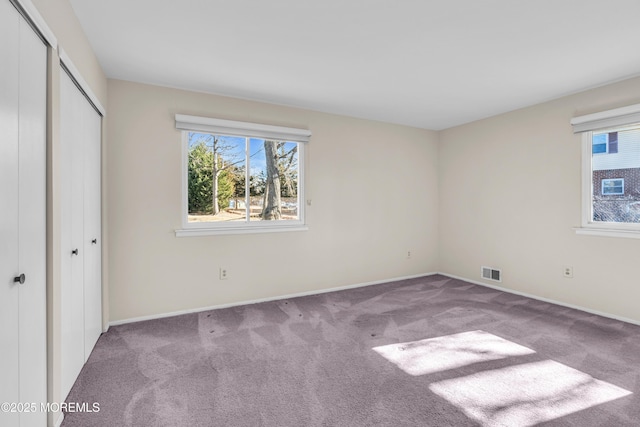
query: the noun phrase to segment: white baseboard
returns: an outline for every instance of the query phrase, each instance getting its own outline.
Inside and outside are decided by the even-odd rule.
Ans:
[[[432,272],[414,275],[392,278],[337,287],[325,289],[314,290],[297,293],[230,303],[171,312],[138,317],[114,321],[109,323],[105,331],[109,329],[109,327],[142,321],[151,320],[199,312],[259,303],[320,294],[363,287],[403,280],[421,277],[431,276],[436,274],[501,291],[512,294],[577,310],[611,319],[633,324],[640,326],[640,321],[595,310],[519,291],[496,285],[485,283],[479,281],[442,272]]]
[[[451,278],[486,287],[512,294],[525,297],[544,302],[585,312],[591,314],[640,326],[640,321],[627,318],[575,305],[562,302],[555,300],[526,293],[499,286],[481,282],[476,280],[465,278],[442,272],[438,272],[438,274]]]
[[[409,279],[434,275],[440,273],[424,273],[420,274],[361,283],[344,286],[325,289],[314,290],[297,293],[236,302],[192,309],[183,310],[166,313],[137,317],[109,322],[109,327],[142,321],[151,320],[181,315],[206,311],[259,303],[314,295],[369,286]]]

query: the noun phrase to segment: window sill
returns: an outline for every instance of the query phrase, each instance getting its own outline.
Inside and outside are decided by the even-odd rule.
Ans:
[[[307,231],[309,228],[305,225],[291,225],[293,226],[261,227],[215,228],[196,228],[176,229],[175,232],[176,237],[190,237],[203,236],[222,235],[245,234],[274,233],[272,232],[288,232]]]
[[[631,238],[640,239],[640,230],[626,230],[606,228],[577,227],[574,228],[576,234],[583,235],[588,235],[604,237],[614,237]]]

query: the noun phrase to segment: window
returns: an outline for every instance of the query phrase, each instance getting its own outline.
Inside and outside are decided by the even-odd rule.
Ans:
[[[592,154],[614,154],[618,152],[618,136],[617,132],[609,132],[607,133],[602,133],[594,134],[592,140]]]
[[[306,130],[183,115],[176,115],[176,127],[182,131],[183,157],[183,229],[175,231],[177,236],[297,230],[305,229],[304,210],[304,147],[310,136],[310,132]]]
[[[640,124],[608,130],[588,132],[591,136],[592,153],[590,157],[591,180],[590,223],[597,224],[610,223],[606,225],[640,224],[640,160]],[[617,154],[604,156],[593,152],[597,142],[604,140],[609,144],[614,138]],[[631,184],[625,192],[625,181]]]
[[[632,106],[574,118],[571,122],[575,133],[583,133],[583,214],[582,226],[575,230],[581,234],[589,234],[640,238],[640,104]]]
[[[601,192],[602,196],[613,195],[624,195],[624,179],[602,179]]]
[[[594,154],[607,153],[607,134],[598,134],[600,135],[595,135],[592,139],[592,153]]]

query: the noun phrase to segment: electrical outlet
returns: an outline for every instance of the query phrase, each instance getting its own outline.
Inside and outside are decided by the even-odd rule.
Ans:
[[[222,266],[219,271],[219,276],[220,280],[224,280],[228,279],[228,272],[226,268],[222,268]]]
[[[407,259],[411,259],[412,258],[412,254],[411,250],[408,250],[406,256]]]
[[[573,267],[569,266],[565,266],[563,269],[563,276],[566,278],[573,278]]]

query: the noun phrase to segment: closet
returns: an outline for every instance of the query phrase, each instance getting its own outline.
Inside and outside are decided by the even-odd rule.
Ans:
[[[102,331],[101,240],[101,116],[65,65],[63,60],[60,76],[60,122],[61,196],[62,221],[61,228],[61,276],[62,281],[61,298],[61,344],[62,396],[66,398]]]
[[[46,350],[46,72],[47,50],[45,45],[29,24],[8,0],[0,0],[0,137],[0,403],[21,404],[47,402]],[[24,408],[16,405],[0,410],[0,426],[46,426],[46,413],[35,407]]]

